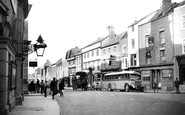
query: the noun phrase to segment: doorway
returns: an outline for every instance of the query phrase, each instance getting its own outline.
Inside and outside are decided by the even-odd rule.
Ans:
[[[185,83],[185,64],[181,64],[179,70],[179,80],[181,84]]]

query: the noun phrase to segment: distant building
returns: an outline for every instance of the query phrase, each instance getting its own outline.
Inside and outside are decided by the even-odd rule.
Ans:
[[[72,86],[72,78],[76,73],[76,56],[80,50],[78,47],[74,47],[76,48],[71,48],[70,50],[66,52],[66,58],[65,59],[67,60],[68,64],[68,86]]]
[[[94,76],[89,76],[88,80],[90,84],[93,84],[93,82],[98,81],[100,81],[102,78],[100,69],[101,63],[101,44],[103,39],[104,41],[104,38],[98,38],[98,39],[89,44],[81,49],[82,64],[83,66],[82,71],[88,73],[90,68],[91,70],[92,68],[92,74],[93,72]]]

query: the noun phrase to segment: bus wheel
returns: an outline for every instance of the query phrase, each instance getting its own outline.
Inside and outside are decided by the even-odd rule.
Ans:
[[[129,85],[127,83],[125,86],[125,92],[129,92]]]
[[[110,83],[109,82],[107,90],[110,91],[112,91],[112,87]]]

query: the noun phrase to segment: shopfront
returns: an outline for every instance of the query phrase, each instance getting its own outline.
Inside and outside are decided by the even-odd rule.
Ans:
[[[147,89],[153,89],[154,81],[156,81],[161,90],[172,91],[173,89],[173,83],[174,79],[173,74],[173,65],[168,65],[164,66],[160,65],[162,66],[148,67],[143,68],[139,69],[141,70],[141,76],[142,80],[141,78],[143,84],[146,90]]]

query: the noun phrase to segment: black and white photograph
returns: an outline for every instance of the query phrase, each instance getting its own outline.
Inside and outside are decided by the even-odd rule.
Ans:
[[[185,115],[185,0],[0,0],[0,115]]]

